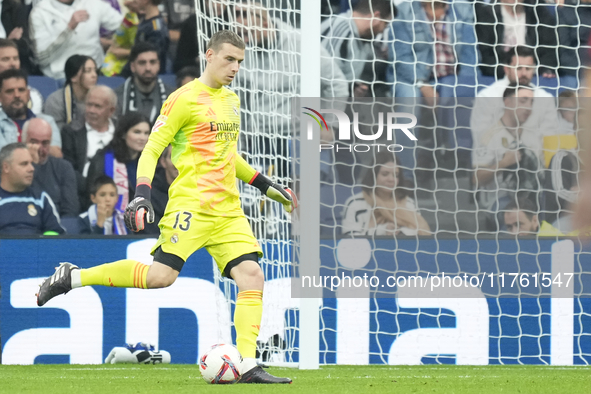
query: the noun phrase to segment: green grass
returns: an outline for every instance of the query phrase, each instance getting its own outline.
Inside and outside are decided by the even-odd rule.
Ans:
[[[169,393],[179,394],[235,392],[240,393],[336,393],[340,394],[351,393],[359,394],[370,393],[464,393],[468,394],[503,393],[548,393],[591,394],[591,367],[507,366],[471,367],[457,366],[325,366],[319,370],[305,371],[294,369],[270,368],[270,372],[279,376],[292,377],[293,385],[277,386],[248,385],[216,386],[207,385],[201,378],[197,366],[177,365],[154,366],[150,365],[52,365],[14,366],[0,365],[0,393],[39,393],[43,394],[92,393],[102,394]]]

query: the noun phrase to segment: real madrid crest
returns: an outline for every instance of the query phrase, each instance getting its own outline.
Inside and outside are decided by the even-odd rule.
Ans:
[[[171,243],[176,244],[178,241],[179,240],[177,234],[175,234],[171,237],[170,241]]]
[[[27,211],[30,216],[36,216],[38,212],[37,211],[37,210],[33,204],[29,204],[27,208]]]

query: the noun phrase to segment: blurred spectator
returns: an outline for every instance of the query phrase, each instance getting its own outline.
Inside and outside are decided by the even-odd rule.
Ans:
[[[180,36],[180,29],[183,22],[190,17],[195,18],[195,0],[163,0],[160,6],[162,17],[167,25],[170,39],[169,54],[171,59],[173,59],[177,52],[177,46]]]
[[[51,126],[44,120],[39,118],[34,118],[24,123],[22,139],[26,144],[32,157],[35,170],[33,184],[36,189],[46,191],[52,199],[61,217],[76,217],[79,213],[79,204],[76,175],[72,166],[69,162],[63,159],[53,157],[49,155],[49,148],[51,140],[52,132]]]
[[[33,190],[32,185],[34,174],[31,154],[24,143],[11,143],[0,149],[0,165],[1,169],[0,186],[0,235],[21,235],[62,234],[66,231],[60,226],[59,215],[51,198],[46,192]]]
[[[246,141],[245,152],[252,152],[254,147],[258,147],[267,162],[258,164],[265,172],[271,162],[279,161],[275,172],[280,178],[288,175],[289,144],[291,124],[291,99],[299,94],[300,90],[299,62],[297,54],[301,45],[301,36],[298,30],[280,20],[270,17],[268,10],[259,3],[236,5],[236,15],[237,31],[246,43],[246,52],[237,81],[242,105],[248,111],[242,111],[242,123],[250,125],[249,129],[258,131],[256,136]],[[321,48],[321,97],[348,97],[347,83],[344,76],[325,50]]]
[[[473,157],[472,161],[475,169],[475,184],[478,191],[478,204],[488,228],[494,231],[498,225],[495,221],[495,214],[506,206],[509,201],[516,198],[533,198],[537,200],[537,192],[541,189],[540,185],[542,176],[541,169],[542,135],[537,129],[530,129],[525,126],[531,114],[534,100],[534,94],[531,88],[515,84],[511,84],[505,91],[503,99],[505,109],[501,118],[486,132],[481,134],[474,144]]]
[[[499,65],[511,63],[506,58],[508,52],[516,46],[525,46],[535,49],[536,60],[540,67],[539,74],[545,77],[555,77],[557,65],[557,45],[556,22],[548,7],[537,0],[501,0],[497,2],[486,3],[482,1],[475,1],[476,28],[481,56],[481,70],[483,75],[495,76],[502,79],[506,70]]]
[[[158,56],[158,52],[154,46],[147,42],[141,42],[133,46],[130,55],[130,64],[132,76],[126,79],[125,83],[118,87],[116,90],[118,100],[117,111],[118,116],[124,115],[128,112],[135,111],[142,113],[153,123],[158,115],[163,104],[169,95],[174,89],[166,85],[158,76],[161,65]]]
[[[118,120],[117,126],[112,141],[103,149],[99,150],[91,160],[87,180],[87,188],[92,185],[98,176],[104,174],[114,179],[117,186],[118,200],[116,209],[123,212],[128,204],[133,198],[135,192],[137,168],[139,157],[147,142],[151,129],[149,121],[143,114],[136,112],[129,112]]]
[[[574,134],[579,128],[578,116],[579,108],[579,101],[576,92],[571,90],[565,90],[559,94],[558,101],[558,132],[555,134]]]
[[[99,30],[103,26],[106,30],[113,31],[120,26],[123,16],[106,2],[94,0],[43,0],[32,9],[30,16],[30,23],[31,37],[38,61],[44,75],[61,80],[65,77],[64,68],[67,59],[74,54],[91,56],[98,65],[103,65],[104,53],[100,40]]]
[[[409,196],[410,188],[405,182],[403,174],[392,153],[384,151],[377,154],[374,166],[368,170],[362,181],[362,191],[346,201],[343,217],[343,234],[358,235],[392,236],[401,233],[405,235],[430,235],[431,233],[429,225],[419,212],[413,199]]]
[[[80,214],[79,218],[80,226],[80,234],[111,235],[126,235],[127,231],[124,221],[123,212],[116,209],[115,206],[118,201],[117,187],[113,179],[106,175],[99,175],[90,187],[90,197],[93,204],[90,207],[87,212]]]
[[[504,216],[504,222],[508,233],[518,236],[536,235],[540,229],[540,225],[536,205],[529,199],[522,198],[522,199],[512,201],[506,206]]]
[[[104,63],[101,72],[107,77],[119,75],[122,73],[125,66],[127,64],[131,49],[134,44],[137,32],[137,28],[139,24],[139,19],[137,13],[131,9],[125,15],[123,21],[114,34],[113,44],[109,48],[106,54]],[[135,2],[131,2],[127,5],[130,6]]]
[[[169,145],[162,153],[159,159],[158,164],[152,184],[151,199],[154,208],[155,216],[154,223],[158,223],[163,216],[168,200],[168,194],[169,188],[178,175],[178,171],[172,162],[171,156],[172,154],[172,145]]]
[[[165,75],[167,68],[167,56],[169,44],[169,36],[168,29],[163,19],[158,6],[163,0],[134,0],[140,16],[140,22],[138,26],[134,45],[143,42],[151,43],[157,50],[158,55],[160,62],[160,67],[159,72]]]
[[[591,0],[564,0],[562,4],[559,2],[557,10],[557,19],[559,47],[559,72],[561,76],[570,76],[583,77],[581,71],[583,66],[589,66],[589,58],[588,54],[589,48],[588,43],[591,32]]]
[[[471,114],[470,125],[475,143],[479,140],[481,135],[500,119],[503,113],[503,95],[506,88],[511,84],[517,84],[530,87],[533,91],[535,99],[533,110],[525,127],[533,130],[537,130],[543,135],[554,135],[558,128],[556,104],[553,96],[542,88],[534,86],[531,82],[535,72],[535,61],[533,49],[523,46],[518,46],[507,53],[507,65],[504,66],[505,72],[504,78],[497,81],[478,93]]]
[[[202,42],[198,39],[197,17],[193,16],[184,21],[180,26],[180,36],[177,45],[177,50],[173,65],[173,72],[177,72],[183,68],[189,66],[199,66],[198,58]],[[228,18],[225,5],[219,1],[212,2],[209,0],[197,0],[201,3],[199,9],[201,12],[199,19],[200,23],[199,28],[200,33],[210,38],[216,31],[223,29],[227,22]]]
[[[34,56],[30,46],[28,22],[28,9],[18,0],[3,0],[0,13],[0,38],[14,41],[17,46],[21,65],[28,74],[37,74],[39,71],[34,61]]]
[[[26,107],[30,98],[27,77],[23,70],[10,69],[0,73],[0,103],[2,107],[0,111],[0,147],[4,146],[10,143],[22,141],[21,137],[22,127],[27,120],[37,117],[44,119],[52,126],[52,140],[50,148],[50,155],[57,157],[62,157],[61,146],[62,145],[59,130],[52,117],[41,113],[35,113]]]
[[[394,97],[425,97],[427,104],[433,106],[435,97],[451,97],[455,96],[452,88],[457,85],[457,75],[465,75],[474,78],[476,71],[475,67],[478,60],[474,27],[473,7],[471,3],[459,1],[455,2],[432,0],[424,1],[403,2],[398,7],[399,12],[390,29],[390,39],[393,43],[390,47],[390,58],[394,64],[389,71],[391,75],[390,81],[394,83]],[[451,88],[443,91],[443,87]]]
[[[65,72],[66,80],[64,88],[58,90],[52,93],[47,99],[44,106],[44,112],[53,117],[60,130],[66,125],[74,121],[84,122],[85,104],[86,96],[90,88],[96,85],[97,81],[97,68],[95,62],[91,57],[79,55],[73,55],[66,61],[65,68]]]
[[[370,83],[380,79],[385,81],[385,75],[378,78],[372,70],[366,71],[373,68],[373,63],[376,59],[374,44],[378,36],[385,30],[392,18],[397,12],[392,2],[380,0],[360,0],[351,10],[341,14],[335,15],[323,22],[321,26],[322,44],[343,74],[350,85],[349,91],[351,96],[358,97],[364,97],[370,95],[376,95],[370,92]]]
[[[182,69],[176,73],[176,87],[179,88],[192,81],[200,76],[200,71],[198,67],[194,66],[187,66]]]
[[[19,56],[18,49],[14,41],[0,38],[0,73],[1,73],[9,69],[21,69],[21,62]],[[34,113],[41,113],[42,111],[44,98],[38,90],[28,85],[29,89],[30,98],[28,106]]]
[[[578,179],[581,168],[579,157],[576,151],[563,150],[559,150],[552,158],[545,181],[544,204],[544,219],[550,223],[561,232],[566,234],[576,230],[573,223],[573,205],[577,200],[579,188],[578,183]]]
[[[86,104],[85,121],[83,125],[66,125],[62,131],[64,154],[64,159],[68,160],[73,166],[77,176],[78,190],[81,204],[85,209],[86,193],[86,177],[88,170],[88,163],[94,156],[98,150],[103,148],[109,144],[113,138],[115,127],[112,118],[115,112],[117,102],[117,98],[113,90],[106,86],[98,85],[90,89],[87,95]]]

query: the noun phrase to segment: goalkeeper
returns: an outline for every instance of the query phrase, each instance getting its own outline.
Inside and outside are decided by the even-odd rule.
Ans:
[[[179,175],[170,187],[168,205],[160,224],[160,236],[152,251],[155,262],[150,266],[131,260],[121,260],[88,269],[80,269],[71,263],[61,263],[54,274],[41,285],[37,298],[38,305],[42,306],[52,298],[81,286],[100,285],[117,287],[160,288],[173,284],[187,259],[198,249],[205,247],[215,260],[222,274],[234,280],[239,288],[234,317],[237,347],[244,358],[241,370],[243,383],[291,383],[291,379],[274,377],[255,364],[256,345],[262,314],[262,296],[264,277],[258,261],[262,251],[241,208],[236,182],[236,177],[260,189],[267,196],[281,203],[289,213],[295,208],[296,201],[291,191],[275,184],[252,168],[236,151],[240,125],[240,101],[236,94],[226,88],[235,77],[244,58],[245,43],[234,33],[226,30],[215,33],[208,43],[206,55],[207,64],[202,76],[172,93],[163,106],[138,164],[135,198],[128,205],[125,214],[126,225],[133,231],[139,231],[154,220],[154,211],[150,201],[151,183],[159,156],[168,145],[172,143],[172,161],[179,171]]]

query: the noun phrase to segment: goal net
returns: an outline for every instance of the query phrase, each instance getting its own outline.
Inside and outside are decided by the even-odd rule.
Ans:
[[[247,41],[246,58],[231,88],[241,97],[242,135],[240,150],[250,164],[283,185],[292,185],[295,163],[290,120],[301,115],[321,137],[320,232],[320,277],[310,279],[308,286],[321,288],[324,296],[320,305],[319,363],[358,364],[547,364],[566,365],[591,363],[591,310],[589,276],[591,257],[587,247],[577,239],[558,239],[572,230],[570,205],[575,199],[580,154],[576,134],[579,122],[576,114],[582,105],[578,72],[585,43],[578,37],[565,44],[556,37],[554,53],[565,50],[580,63],[561,67],[555,78],[533,77],[532,83],[546,91],[535,90],[530,104],[519,104],[516,92],[512,116],[530,109],[532,119],[551,112],[557,124],[539,120],[536,127],[553,129],[540,135],[537,149],[501,138],[496,149],[520,155],[512,167],[492,177],[495,181],[487,186],[475,169],[487,164],[481,136],[500,121],[507,108],[501,93],[484,98],[474,96],[501,77],[483,75],[475,25],[477,11],[473,2],[455,2],[442,26],[425,29],[424,13],[411,2],[397,2],[397,29],[371,15],[355,20],[350,9],[357,1],[321,1],[317,22],[322,23],[321,81],[309,81],[300,72],[301,57],[306,55],[306,32],[302,30],[299,0],[267,0],[255,1],[197,0],[197,25],[201,53],[211,33],[223,27],[237,32]],[[294,236],[289,217],[276,202],[260,199],[259,192],[241,183],[243,207],[266,254],[261,263],[267,279],[264,297],[265,310],[258,343],[262,362],[299,362],[300,338],[299,299],[292,297],[291,286],[306,286],[303,277],[292,282],[290,266]],[[321,108],[309,107],[305,98],[299,99],[302,83],[320,83],[323,96],[339,98],[322,102]],[[524,236],[515,236],[505,211],[522,211],[530,223],[536,221]],[[233,311],[237,290],[232,281],[216,277],[226,296],[219,306]],[[342,139],[343,127],[334,111],[340,111],[348,120],[351,139]],[[374,190],[382,181],[395,197],[392,203]],[[440,94],[435,103],[423,97],[426,84]],[[430,50],[440,50],[448,56],[434,64]],[[503,64],[507,53],[499,50],[494,68]],[[430,71],[425,82],[417,77],[425,64]],[[414,140],[399,125],[412,123],[411,114],[417,122],[409,127]],[[567,25],[562,11],[556,31]],[[438,77],[439,67],[445,72],[454,74],[452,78]],[[579,18],[575,31],[589,29]],[[463,40],[445,49],[452,36]],[[541,62],[539,47],[532,47],[536,61]],[[475,132],[477,122],[484,124],[482,133]],[[357,287],[355,280],[373,279]],[[385,152],[396,160],[384,161]],[[508,210],[511,200],[518,206]]]

